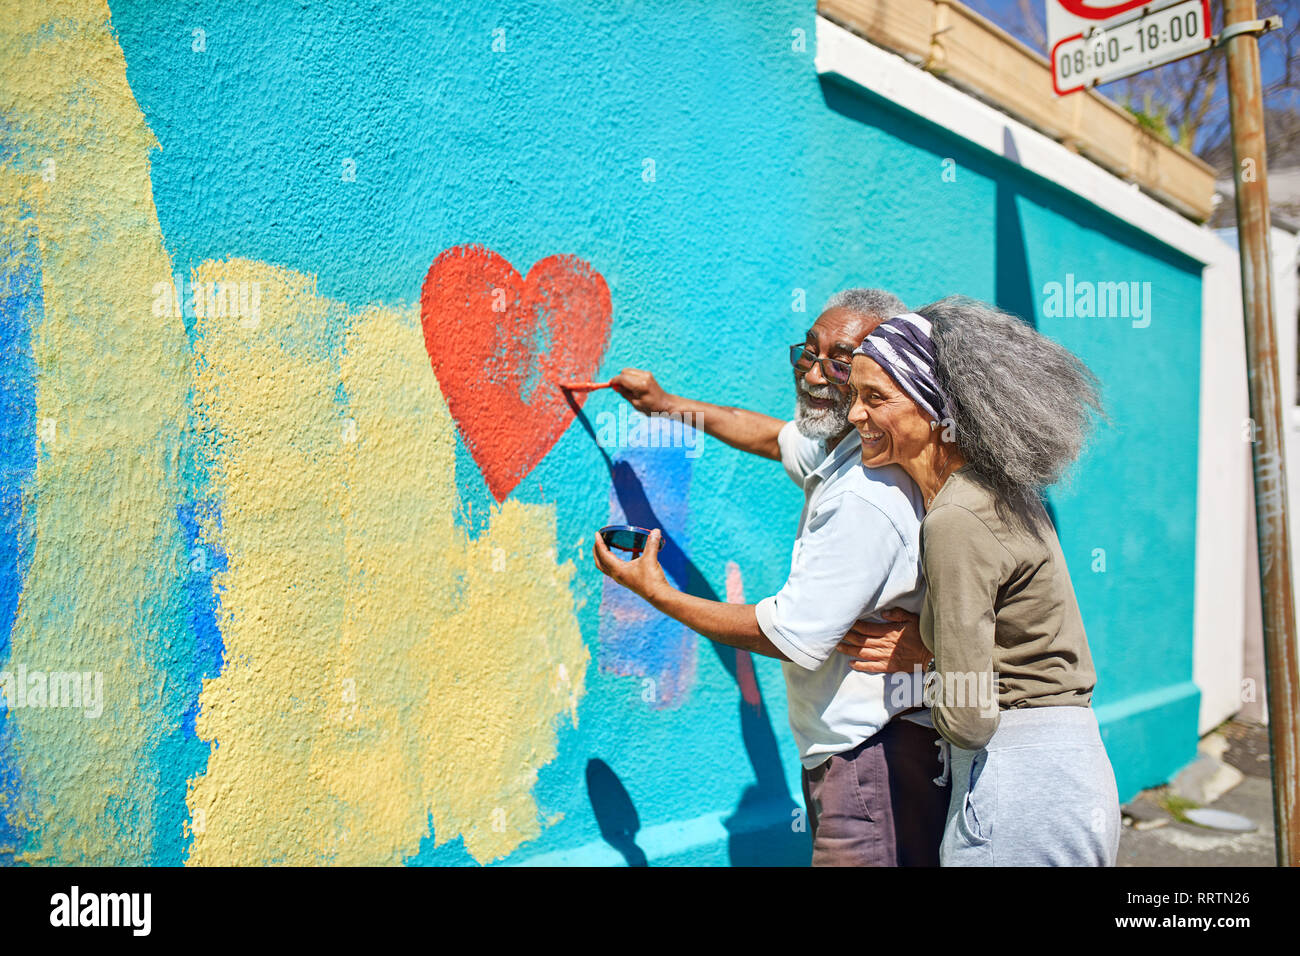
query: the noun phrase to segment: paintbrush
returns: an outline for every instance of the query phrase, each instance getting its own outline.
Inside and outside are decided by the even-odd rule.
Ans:
[[[609,387],[611,387],[612,382],[604,382],[602,383],[594,382],[569,381],[571,382],[559,382],[559,387],[567,391],[574,392],[588,392]]]

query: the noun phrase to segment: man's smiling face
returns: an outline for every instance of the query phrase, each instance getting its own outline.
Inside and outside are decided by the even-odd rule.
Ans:
[[[797,398],[795,422],[799,432],[809,438],[836,441],[852,430],[847,417],[853,400],[848,384],[829,382],[819,362],[804,370],[794,369]],[[819,358],[827,358],[843,363],[846,370],[852,366],[852,352],[882,320],[844,308],[832,308],[822,313],[807,332],[805,344]]]

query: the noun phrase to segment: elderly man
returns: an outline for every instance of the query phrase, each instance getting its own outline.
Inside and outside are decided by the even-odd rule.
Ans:
[[[949,795],[948,779],[939,758],[939,737],[921,703],[920,667],[930,659],[914,626],[882,623],[902,620],[919,611],[923,587],[919,569],[919,524],[924,510],[917,488],[898,467],[869,470],[861,465],[861,437],[847,419],[853,399],[848,383],[853,351],[883,320],[908,311],[896,297],[876,289],[855,289],[835,294],[799,344],[789,347],[798,398],[793,422],[667,394],[648,371],[625,368],[612,384],[641,413],[690,413],[707,433],[739,449],[780,462],[806,495],[787,580],[778,592],[755,605],[725,604],[677,591],[665,577],[655,557],[661,536],[657,528],[645,553],[632,561],[619,560],[597,535],[594,558],[601,571],[710,640],[784,661],[790,725],[799,750],[815,865],[936,866]],[[855,659],[869,662],[870,673],[851,667]]]

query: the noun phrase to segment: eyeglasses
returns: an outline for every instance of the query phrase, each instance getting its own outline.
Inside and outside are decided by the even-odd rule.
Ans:
[[[790,345],[789,353],[790,363],[795,369],[802,373],[806,373],[812,368],[813,364],[820,364],[824,377],[832,384],[843,385],[848,383],[851,373],[851,364],[828,358],[818,358],[815,352],[805,344]]]

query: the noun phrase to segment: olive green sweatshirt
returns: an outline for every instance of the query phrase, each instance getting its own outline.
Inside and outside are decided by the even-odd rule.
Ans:
[[[922,639],[935,656],[932,715],[936,728],[952,745],[969,750],[982,749],[997,728],[1000,709],[1061,705],[1089,706],[1096,676],[1074,591],[1055,531],[1045,519],[1038,536],[998,517],[993,493],[975,480],[968,465],[951,474],[934,499],[921,525],[921,563],[927,587],[920,620]]]

